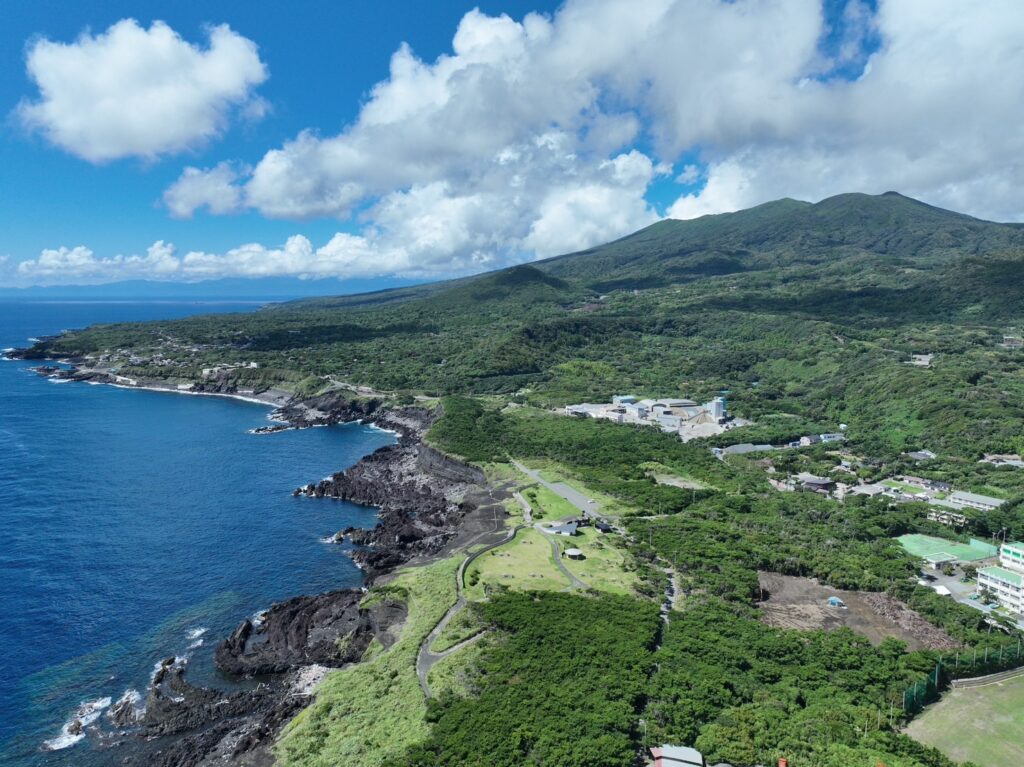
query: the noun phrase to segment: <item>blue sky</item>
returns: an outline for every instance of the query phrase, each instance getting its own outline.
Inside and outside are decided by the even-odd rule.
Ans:
[[[479,271],[598,244],[668,216],[684,218],[742,208],[784,196],[815,200],[841,191],[899,191],[982,217],[1020,221],[1021,139],[997,126],[1020,123],[1024,84],[1004,73],[1021,70],[1024,11],[1012,0],[733,0],[605,0],[465,2],[131,3],[34,1],[5,8],[0,26],[0,102],[7,117],[0,128],[0,258],[0,285],[111,283],[132,278],[177,281],[310,277],[358,281],[421,280]]]

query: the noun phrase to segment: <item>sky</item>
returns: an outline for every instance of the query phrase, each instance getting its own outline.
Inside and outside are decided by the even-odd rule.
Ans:
[[[668,217],[686,218],[741,209],[784,196],[816,201],[837,193],[895,191],[990,220],[1024,221],[1024,76],[1024,6],[1017,0],[505,0],[477,2],[396,0],[176,3],[36,0],[0,10],[0,286],[104,284],[139,279],[175,284],[217,280],[306,280],[325,289],[372,288],[478,272],[591,247]]]

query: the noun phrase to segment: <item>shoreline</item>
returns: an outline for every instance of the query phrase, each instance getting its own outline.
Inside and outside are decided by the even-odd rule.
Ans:
[[[320,498],[337,498],[377,509],[376,523],[369,529],[347,528],[319,541],[355,545],[347,555],[363,575],[359,587],[287,599],[246,618],[230,636],[220,638],[214,654],[214,667],[240,682],[255,675],[270,674],[254,691],[244,684],[231,690],[195,687],[186,680],[188,662],[167,658],[141,695],[145,705],[109,704],[87,717],[71,711],[65,727],[46,744],[57,751],[87,743],[90,748],[124,747],[122,763],[167,767],[216,757],[228,765],[248,764],[251,757],[268,754],[282,728],[315,699],[314,681],[333,669],[359,662],[360,655],[339,655],[340,639],[356,634],[360,639],[351,648],[376,640],[390,646],[390,627],[406,607],[391,605],[385,621],[360,605],[367,591],[407,564],[421,564],[444,555],[448,546],[456,543],[466,515],[476,510],[483,474],[428,447],[422,439],[438,414],[421,407],[396,408],[377,398],[360,398],[340,387],[306,399],[278,389],[256,396],[229,391],[189,391],[174,384],[117,382],[109,371],[80,369],[71,358],[33,360],[4,356],[11,359],[38,363],[31,371],[52,381],[110,385],[115,388],[218,397],[267,406],[275,424],[258,433],[356,423],[393,436],[396,441],[362,456],[353,466],[296,488],[292,494]],[[248,745],[239,753],[223,754],[223,744],[241,739]],[[337,608],[313,610],[312,605],[339,604]]]

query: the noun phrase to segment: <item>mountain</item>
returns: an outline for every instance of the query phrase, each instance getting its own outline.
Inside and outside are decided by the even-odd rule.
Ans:
[[[831,265],[865,256],[875,256],[879,265],[929,268],[970,256],[1024,250],[1024,230],[1018,226],[988,222],[937,208],[890,191],[882,195],[842,194],[815,204],[784,199],[734,213],[705,216],[691,221],[665,220],[607,245],[541,262],[538,266],[553,275],[581,278],[597,290],[658,287],[699,278],[772,268]]]
[[[194,366],[226,358],[257,359],[265,383],[314,386],[326,376],[397,392],[513,395],[545,405],[599,398],[627,390],[707,396],[722,388],[750,414],[781,412],[834,422],[859,423],[894,446],[929,433],[935,444],[1000,440],[1014,420],[1005,418],[1007,393],[1024,389],[1010,363],[999,356],[997,344],[1010,327],[1024,327],[1024,227],[980,220],[891,193],[881,195],[843,194],[814,204],[784,199],[747,210],[686,221],[667,220],[600,247],[467,278],[351,296],[311,298],[269,306],[258,312],[193,318],[171,322],[94,328],[62,338],[53,345],[62,354],[120,348],[164,350],[169,337],[207,350],[188,359]],[[930,378],[908,378],[904,362],[912,352],[938,353],[944,361]]]

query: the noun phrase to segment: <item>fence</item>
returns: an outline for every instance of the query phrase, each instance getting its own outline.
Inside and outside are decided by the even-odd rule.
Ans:
[[[1019,636],[1015,642],[997,647],[966,650],[942,655],[931,673],[926,677],[905,690],[903,696],[903,710],[908,717],[916,714],[925,706],[937,700],[944,689],[955,680],[989,675],[1017,668],[1024,662],[1024,648],[1022,640]]]

